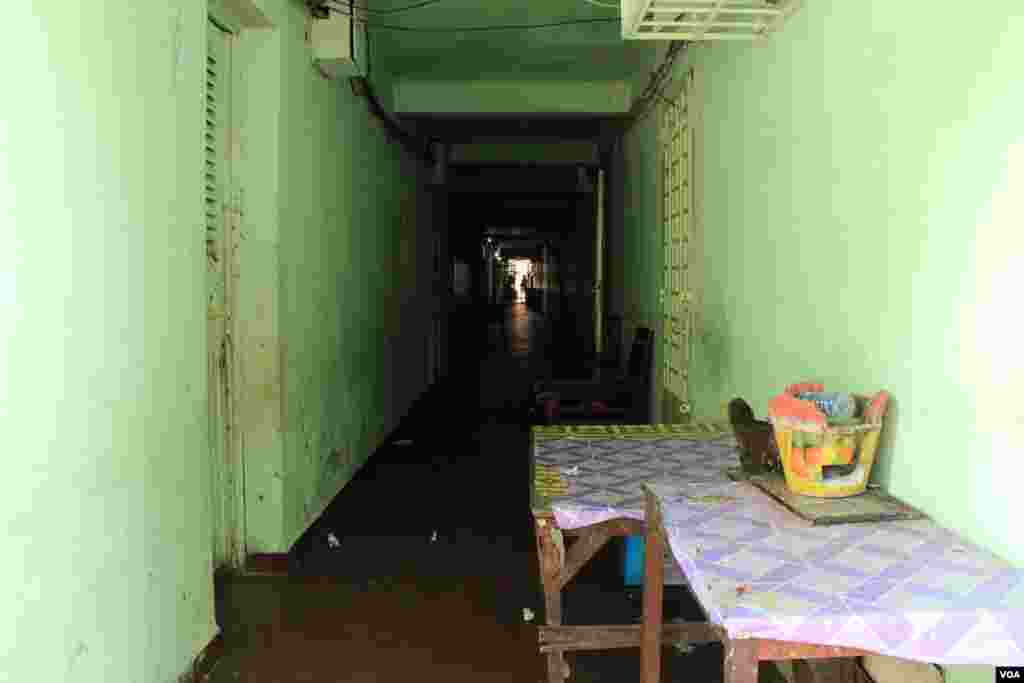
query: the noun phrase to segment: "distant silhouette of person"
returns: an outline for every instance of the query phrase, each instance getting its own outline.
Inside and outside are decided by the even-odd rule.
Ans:
[[[520,287],[522,291],[522,300],[524,301],[526,300],[528,283],[527,285],[527,276],[524,274],[521,279],[520,283]]]

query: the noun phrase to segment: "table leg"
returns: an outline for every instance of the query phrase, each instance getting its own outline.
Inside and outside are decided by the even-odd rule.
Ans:
[[[540,573],[545,605],[545,623],[550,626],[562,625],[561,580],[565,553],[563,537],[551,518],[535,518],[535,535]],[[562,683],[569,675],[569,669],[562,651],[548,653],[546,657],[549,683]]]
[[[645,497],[645,545],[643,599],[643,617],[641,627],[641,683],[658,683],[660,679],[662,624],[662,604],[664,589],[664,555],[661,514],[656,498],[648,491]]]
[[[758,683],[758,644],[756,640],[745,639],[743,640],[724,640],[724,658],[723,683]]]
[[[643,533],[643,524],[634,520],[614,519],[584,528],[567,532],[575,536],[576,540],[567,550],[564,559],[561,583],[563,587],[570,582],[573,577],[614,537]]]

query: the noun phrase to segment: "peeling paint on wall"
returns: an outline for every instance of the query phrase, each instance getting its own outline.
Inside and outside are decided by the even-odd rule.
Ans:
[[[285,550],[345,484],[423,388],[423,353],[410,351],[425,335],[429,319],[419,313],[432,290],[423,278],[431,272],[420,264],[430,242],[417,236],[428,227],[431,215],[422,184],[423,170],[385,137],[382,128],[367,115],[364,104],[337,83],[318,78],[308,67],[308,53],[301,41],[303,22],[301,7],[284,13],[280,94],[272,106],[280,110],[280,171],[275,192],[279,214],[275,268],[267,279],[278,282],[275,329],[278,375],[270,359],[253,351],[246,377],[259,399],[248,416],[250,429],[259,430],[267,413],[260,407],[277,401],[282,452],[274,457],[282,474],[280,497],[257,500],[270,518],[249,520],[258,526],[282,520],[276,550]],[[258,483],[262,469],[256,462],[251,468]],[[268,541],[273,533],[255,533]]]

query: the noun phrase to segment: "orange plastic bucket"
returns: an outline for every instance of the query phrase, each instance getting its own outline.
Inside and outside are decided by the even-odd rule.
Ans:
[[[801,495],[825,498],[849,497],[865,492],[875,458],[889,395],[882,390],[872,397],[853,395],[857,404],[854,417],[847,420],[830,421],[814,402],[798,399],[798,394],[807,391],[823,391],[822,384],[805,383],[790,385],[783,394],[771,400],[769,410],[786,482],[789,490]]]

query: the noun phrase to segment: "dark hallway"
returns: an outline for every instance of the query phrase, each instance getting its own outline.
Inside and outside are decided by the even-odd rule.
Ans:
[[[1024,435],[1024,362],[1015,315],[1024,281],[1023,1],[989,0],[955,12],[938,3],[771,0],[423,0],[38,0],[3,3],[5,91],[18,94],[0,104],[0,413],[4,465],[0,680],[54,683],[617,681],[842,681],[854,665],[878,683],[989,683],[1000,665],[1024,665],[1024,511],[1018,472]],[[740,490],[846,540],[794,538],[719,485]],[[657,546],[665,539],[700,600],[673,584],[661,600]],[[745,510],[727,535],[706,527],[731,521],[716,507],[684,523],[657,512],[689,503]]]
[[[459,336],[461,359],[450,376],[431,390],[289,553],[287,574],[249,574],[220,580],[218,612],[225,639],[225,653],[209,679],[215,683],[317,681],[542,681],[545,675],[536,640],[542,609],[529,507],[528,427],[524,408],[530,380],[548,371],[546,319],[519,303],[507,308],[504,325],[492,324],[486,337],[480,334],[484,320],[469,320]],[[564,599],[568,623],[627,623],[639,620],[639,597],[623,587],[619,544],[613,544],[574,580]],[[638,673],[637,649],[569,656],[573,682],[635,680]],[[721,675],[719,646],[703,646],[688,654],[666,650],[663,680],[715,680]],[[665,618],[691,613],[697,606],[670,593]],[[531,623],[524,620],[524,607],[536,613]]]

